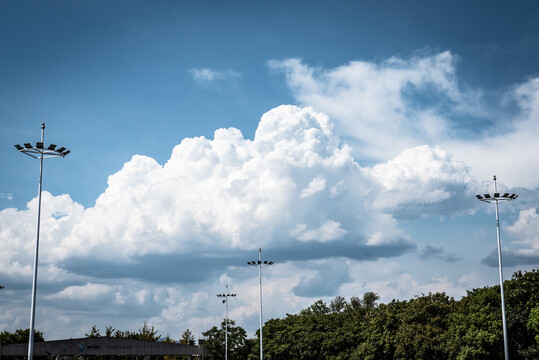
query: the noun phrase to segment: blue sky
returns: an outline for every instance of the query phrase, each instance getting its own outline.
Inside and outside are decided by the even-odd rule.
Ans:
[[[137,330],[145,320],[176,338],[188,327],[198,335],[219,322],[224,310],[215,296],[227,285],[239,296],[230,303],[230,316],[253,335],[258,319],[256,272],[243,264],[257,257],[257,248],[277,263],[265,271],[265,319],[296,312],[321,298],[360,296],[367,291],[377,291],[384,302],[442,290],[459,299],[469,289],[497,283],[494,210],[476,200],[474,194],[492,190],[492,174],[498,174],[500,189],[520,193],[519,199],[501,208],[507,278],[516,270],[535,268],[539,264],[537,138],[539,131],[539,8],[534,2],[342,1],[332,3],[317,1],[228,2],[210,1],[106,1],[3,2],[0,16],[0,143],[4,150],[0,191],[0,279],[5,286],[0,299],[0,329],[28,328],[39,163],[17,153],[13,144],[39,140],[41,122],[46,122],[45,142],[65,146],[73,152],[65,158],[46,160],[44,176],[44,211],[36,325],[48,339],[81,336],[95,325]]]

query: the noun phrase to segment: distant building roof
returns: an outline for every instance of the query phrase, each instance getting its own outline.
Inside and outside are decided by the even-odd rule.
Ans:
[[[129,355],[148,356],[159,355],[178,356],[182,355],[197,356],[207,354],[203,346],[140,340],[108,337],[96,337],[94,338],[84,338],[36,342],[34,344],[34,356],[59,355],[83,355],[87,356],[98,355]],[[11,356],[27,356],[28,350],[28,343],[23,344],[18,344],[0,345],[0,357]]]

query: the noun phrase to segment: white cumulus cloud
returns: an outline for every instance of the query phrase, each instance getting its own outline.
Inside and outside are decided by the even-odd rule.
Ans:
[[[313,68],[303,63],[298,59],[288,59],[281,61],[270,61],[269,66],[286,74],[287,82],[299,101],[329,115],[338,122],[341,133],[354,137],[361,142],[361,155],[377,159],[389,159],[402,150],[417,144],[417,139],[432,138],[436,139],[443,135],[450,127],[446,119],[439,116],[435,105],[427,104],[420,106],[415,102],[410,101],[410,96],[416,92],[428,92],[447,99],[461,107],[468,107],[466,101],[470,96],[465,97],[459,89],[455,74],[455,57],[448,51],[431,56],[414,58],[407,60],[393,57],[379,64],[361,61],[354,61],[333,69]]]
[[[85,209],[65,195],[55,196],[45,192],[42,219],[42,252],[40,257],[46,270],[42,273],[50,279],[69,276],[63,271],[81,276],[140,279],[164,282],[174,278],[170,272],[176,265],[187,269],[210,256],[221,259],[213,265],[218,268],[246,252],[258,248],[281,249],[290,259],[319,258],[327,256],[349,256],[361,259],[395,256],[415,248],[414,244],[399,227],[393,216],[380,206],[375,210],[382,186],[371,170],[361,168],[351,155],[352,148],[344,143],[333,131],[333,125],[327,116],[308,107],[280,106],[263,115],[253,140],[246,139],[238,129],[218,129],[212,140],[202,137],[185,139],[173,149],[170,159],[163,166],[148,156],[136,155],[116,173],[109,176],[107,190],[96,199],[95,206]],[[15,244],[12,248],[0,250],[3,272],[12,276],[28,276],[31,265],[34,231],[29,225],[35,222],[36,202],[34,198],[24,210],[7,209],[0,212],[2,222],[1,239]],[[200,281],[211,274],[213,267],[209,267],[184,281]],[[302,249],[307,243],[316,245],[307,253]],[[162,271],[147,271],[148,267],[158,269]]]
[[[312,67],[295,58],[268,62],[270,68],[284,73],[288,84],[298,102],[329,115],[335,123],[338,134],[355,140],[352,144],[361,160],[387,161],[396,157],[403,151],[426,144],[432,147],[438,146],[453,154],[454,158],[467,163],[475,177],[481,180],[490,179],[495,173],[511,187],[523,186],[532,188],[539,187],[539,169],[529,165],[539,162],[539,152],[536,139],[539,132],[539,79],[535,78],[499,91],[500,95],[487,94],[482,89],[470,89],[459,83],[457,76],[457,56],[446,50],[437,54],[411,57],[407,59],[393,57],[380,62],[355,61],[330,69]]]
[[[385,163],[380,163],[368,170],[382,185],[383,189],[375,204],[379,208],[391,210],[402,216],[409,217],[426,216],[436,214],[449,214],[456,211],[469,210],[473,199],[473,191],[479,188],[479,185],[470,174],[470,170],[465,163],[455,160],[450,154],[439,147],[432,147],[425,145],[405,150],[395,158]],[[425,211],[428,207],[429,211]]]

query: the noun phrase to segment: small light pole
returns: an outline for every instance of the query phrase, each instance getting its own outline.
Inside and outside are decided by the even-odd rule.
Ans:
[[[496,180],[496,175],[494,175],[493,178],[495,186],[495,193],[492,195],[490,194],[478,195],[475,196],[481,201],[495,204],[496,217],[497,233],[497,245],[498,249],[499,271],[500,284],[501,298],[502,316],[503,330],[504,346],[505,360],[509,360],[509,356],[508,339],[506,318],[505,311],[505,307],[503,283],[503,269],[502,265],[501,242],[499,218],[498,206],[498,202],[503,201],[509,201],[514,200],[519,196],[515,194],[504,193],[502,196],[498,193]]]
[[[259,289],[260,321],[260,360],[263,360],[263,347],[262,324],[262,266],[265,265],[269,265],[267,266],[274,264],[274,262],[272,261],[262,261],[261,258],[261,248],[259,248],[259,257],[258,261],[250,261],[246,263],[249,265],[254,266],[258,266],[259,270]]]
[[[226,285],[226,293],[224,294],[219,294],[216,296],[220,297],[224,297],[224,300],[221,301],[226,304],[225,305],[225,310],[226,308],[225,315],[225,322],[226,320],[225,327],[225,360],[229,359],[228,358],[227,356],[228,352],[228,340],[227,342],[228,334],[228,322],[229,324],[228,315],[228,298],[230,297],[234,297],[237,295],[235,294],[229,294],[228,289],[228,285]]]
[[[38,204],[36,240],[32,292],[30,328],[29,334],[28,355],[28,360],[33,360],[34,331],[35,318],[36,296],[39,244],[40,228],[41,200],[42,186],[43,162],[44,158],[57,157],[64,157],[71,152],[64,147],[56,149],[56,145],[52,144],[47,147],[44,147],[44,137],[45,123],[42,123],[41,132],[41,141],[37,142],[35,146],[29,143],[24,143],[24,147],[17,144],[14,147],[22,153],[40,161],[40,176],[39,181]]]

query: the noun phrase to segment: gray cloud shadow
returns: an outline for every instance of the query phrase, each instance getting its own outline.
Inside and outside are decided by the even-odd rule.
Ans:
[[[502,251],[502,260],[503,266],[508,266],[531,265],[539,265],[539,255],[529,255],[519,254],[512,250]],[[490,267],[498,267],[498,254],[496,249],[490,254],[480,262]]]
[[[80,275],[103,279],[131,279],[156,283],[176,283],[189,284],[202,282],[210,278],[219,276],[227,267],[246,266],[247,261],[259,259],[257,250],[246,251],[242,250],[217,250],[213,252],[203,252],[187,254],[153,254],[133,257],[130,262],[114,262],[85,258],[73,258],[63,262],[60,267],[70,272]],[[271,260],[277,263],[282,263],[292,261],[304,261],[338,257],[347,258],[359,261],[375,261],[381,258],[396,257],[415,249],[416,245],[404,239],[399,239],[392,245],[369,246],[348,241],[325,243],[310,243],[294,242],[289,245],[263,249],[263,260]]]

